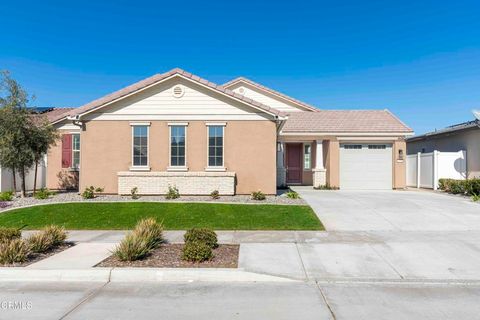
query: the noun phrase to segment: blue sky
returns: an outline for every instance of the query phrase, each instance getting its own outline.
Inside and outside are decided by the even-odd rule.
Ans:
[[[7,69],[37,98],[35,104],[39,106],[78,106],[153,74],[180,67],[219,84],[241,75],[324,109],[390,109],[418,133],[472,119],[471,109],[480,108],[480,1],[474,1],[251,1],[240,1],[32,1],[1,1],[0,8],[2,15],[2,34],[0,42],[0,69]]]

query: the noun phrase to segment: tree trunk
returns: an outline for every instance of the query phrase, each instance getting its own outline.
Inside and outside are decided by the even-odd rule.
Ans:
[[[34,176],[33,191],[33,195],[35,195],[36,191],[37,175],[38,165],[38,161],[36,161],[35,164]]]
[[[26,191],[25,174],[25,167],[22,166],[20,171],[21,179],[21,195],[23,198],[26,197]]]
[[[17,186],[16,181],[16,172],[15,167],[12,168],[13,180],[13,190],[12,190],[14,193],[15,195],[16,193]]]

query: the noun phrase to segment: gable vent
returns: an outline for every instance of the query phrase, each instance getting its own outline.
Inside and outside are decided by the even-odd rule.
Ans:
[[[181,86],[175,86],[173,89],[173,96],[177,98],[179,98],[183,96],[184,94],[184,88]]]

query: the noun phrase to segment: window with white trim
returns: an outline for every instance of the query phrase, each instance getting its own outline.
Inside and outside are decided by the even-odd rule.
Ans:
[[[80,167],[80,134],[72,134],[72,168],[77,169]]]
[[[308,170],[311,169],[311,144],[304,144],[304,169]]]
[[[224,126],[211,125],[213,126],[208,126],[208,167],[223,167],[224,164],[223,159],[223,153],[224,131]]]
[[[185,167],[186,163],[186,126],[172,125],[170,128],[170,166],[175,167]]]
[[[133,166],[138,167],[143,167],[148,166],[148,134],[149,128],[145,125],[136,125],[132,126],[133,134]]]

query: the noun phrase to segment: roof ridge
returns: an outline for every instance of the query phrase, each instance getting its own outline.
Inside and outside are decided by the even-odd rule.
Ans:
[[[243,81],[259,89],[264,90],[272,94],[277,95],[284,99],[285,99],[302,106],[310,110],[315,112],[319,110],[321,110],[314,106],[294,98],[288,95],[278,91],[265,86],[261,84],[242,76],[240,76],[223,84],[224,87],[227,87],[236,83],[240,81]]]

